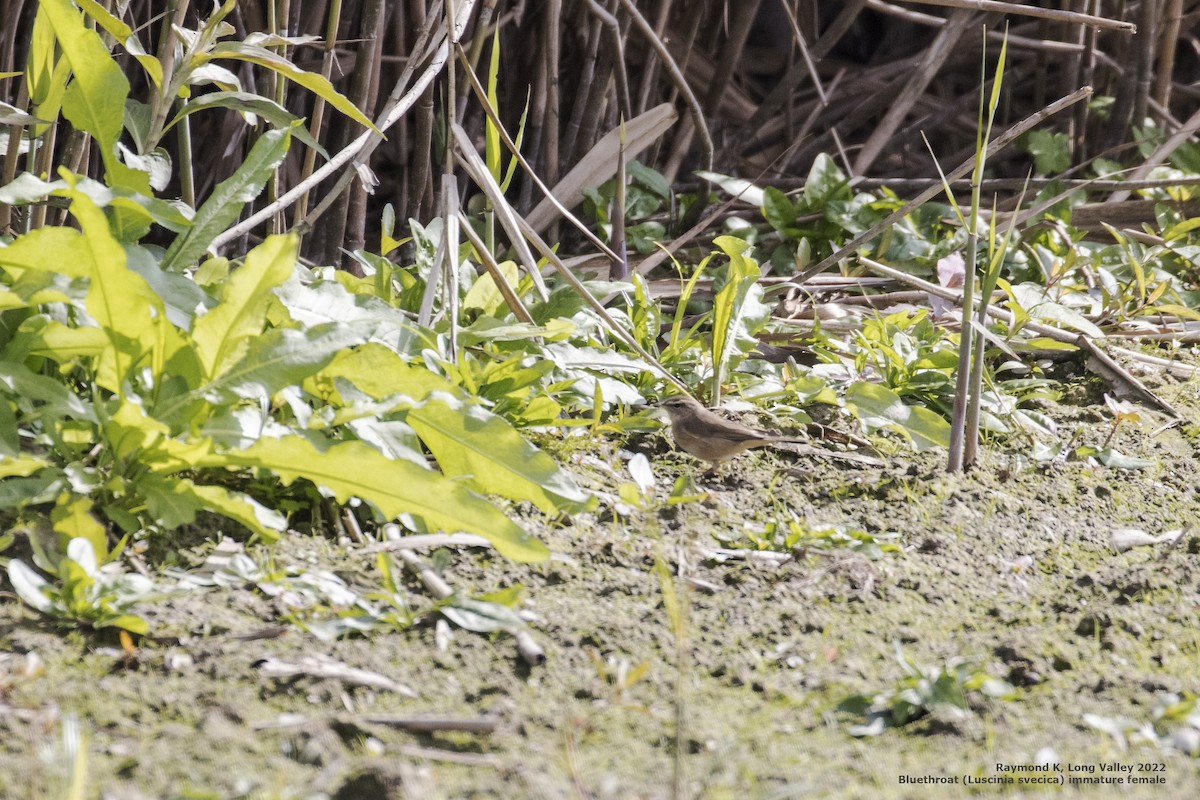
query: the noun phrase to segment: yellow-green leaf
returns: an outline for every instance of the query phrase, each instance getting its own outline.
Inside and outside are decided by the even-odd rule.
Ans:
[[[423,520],[426,525],[451,532],[466,531],[485,536],[505,557],[524,562],[544,560],[549,551],[495,507],[459,483],[406,461],[392,461],[364,443],[351,441],[333,445],[322,452],[306,439],[295,435],[283,439],[263,438],[249,448],[210,456],[203,463],[208,466],[242,466],[269,469],[286,484],[302,478],[326,488],[341,502],[357,497],[373,504],[387,517],[410,514]]]
[[[99,563],[103,563],[108,552],[106,530],[91,513],[94,504],[91,499],[74,495],[70,493],[63,493],[50,513],[53,528],[59,535],[63,545],[75,538],[84,538],[90,543]]]
[[[244,354],[250,338],[262,333],[267,308],[272,295],[270,291],[291,276],[295,268],[298,244],[295,235],[272,235],[249,253],[242,267],[234,272],[226,282],[221,303],[197,319],[193,325],[192,336],[205,376],[211,380]]]

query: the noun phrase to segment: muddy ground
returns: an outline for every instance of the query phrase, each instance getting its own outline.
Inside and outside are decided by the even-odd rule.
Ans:
[[[555,522],[524,510],[524,520],[556,553],[549,563],[517,566],[484,549],[463,549],[446,558],[423,552],[453,586],[477,595],[521,584],[533,634],[548,656],[542,667],[520,662],[512,638],[453,630],[447,642],[427,613],[414,627],[328,642],[281,621],[282,602],[249,584],[186,591],[145,606],[153,636],[128,653],[111,632],[63,631],[5,595],[0,612],[0,797],[65,798],[72,765],[63,747],[64,720],[77,719],[86,748],[87,798],[706,798],[1043,796],[1039,784],[966,783],[967,778],[1111,777],[1123,784],[1066,786],[1066,796],[1200,797],[1200,769],[1194,756],[1098,731],[1084,716],[1149,724],[1166,694],[1200,693],[1200,531],[1187,529],[1179,541],[1115,551],[1113,530],[1130,527],[1156,534],[1193,525],[1198,511],[1200,384],[1151,375],[1151,384],[1188,419],[1156,433],[1166,418],[1150,413],[1139,426],[1122,426],[1113,442],[1122,451],[1154,461],[1150,468],[1126,472],[1077,461],[1034,463],[1019,439],[988,446],[981,466],[964,477],[944,474],[942,452],[920,454],[884,442],[884,466],[866,466],[781,452],[747,453],[725,479],[701,479],[707,499],[662,505],[674,477],[699,470],[658,435],[558,450],[580,482],[611,497],[631,451],[650,454],[658,481],[657,502],[622,516],[607,501],[598,513]],[[966,714],[940,709],[875,736],[856,738],[849,731],[865,719],[840,707],[848,697],[896,689],[907,673],[898,653],[911,664],[937,669],[962,658],[970,675],[999,677],[1014,687],[1008,698],[968,691]],[[263,568],[333,571],[361,594],[381,588],[374,556],[315,535],[293,535],[274,547],[246,550]],[[810,546],[746,560],[710,558],[714,548],[747,542],[744,531],[785,519],[789,510],[813,528],[840,523],[899,550]],[[1051,412],[1067,438],[1098,445],[1110,428],[1099,381],[1080,374]],[[388,677],[416,694],[329,678],[269,676],[263,666],[316,655]],[[686,638],[675,637],[655,558],[685,569],[674,581],[686,619]],[[411,731],[387,723],[387,716],[475,722],[491,731]],[[175,556],[182,568],[201,568],[214,548],[202,531],[180,538]],[[414,609],[429,608],[428,593],[407,575]],[[1001,770],[1048,761],[1063,771]],[[1166,721],[1158,729],[1169,740],[1182,723]],[[938,778],[957,784],[903,783]]]

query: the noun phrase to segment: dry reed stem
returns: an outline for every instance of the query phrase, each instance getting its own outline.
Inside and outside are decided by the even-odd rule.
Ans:
[[[995,0],[906,0],[911,3],[980,11],[996,12],[1055,20],[1072,24],[1084,25],[1136,33],[1137,26],[1132,23],[1084,13],[1042,8],[1025,4],[1002,2]]]

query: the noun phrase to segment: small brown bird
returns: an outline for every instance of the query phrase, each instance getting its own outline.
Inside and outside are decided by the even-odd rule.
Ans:
[[[807,441],[797,438],[774,435],[722,418],[687,396],[674,396],[658,404],[669,414],[675,443],[679,448],[700,459],[710,462],[714,471],[723,462],[751,448]]]

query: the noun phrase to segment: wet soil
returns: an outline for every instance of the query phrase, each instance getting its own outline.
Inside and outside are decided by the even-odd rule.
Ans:
[[[1123,784],[1067,783],[1067,797],[1200,797],[1200,769],[1194,755],[1103,732],[1088,719],[1154,724],[1154,708],[1169,694],[1200,693],[1200,532],[1196,531],[1200,385],[1157,376],[1147,380],[1188,419],[1164,430],[1159,414],[1118,430],[1112,444],[1154,464],[1131,472],[1076,460],[1035,463],[1020,440],[988,445],[980,465],[965,475],[946,475],[941,451],[916,455],[895,442],[882,444],[884,466],[869,466],[781,451],[747,453],[723,477],[707,478],[659,434],[623,441],[557,447],[571,473],[605,499],[597,513],[552,521],[526,508],[512,509],[556,554],[544,564],[513,565],[485,548],[421,554],[453,586],[475,596],[520,585],[532,634],[546,651],[546,664],[533,667],[519,659],[511,636],[440,630],[427,612],[410,628],[327,642],[284,620],[281,602],[249,584],[188,590],[145,605],[153,635],[128,652],[111,632],[65,631],[6,596],[0,610],[0,798],[65,798],[72,762],[63,739],[75,719],[86,755],[87,798],[790,798],[1041,797],[1048,789],[1031,779],[1120,776]],[[850,735],[865,718],[842,707],[847,698],[896,690],[914,668],[938,670],[961,661],[970,676],[1000,678],[1013,687],[1007,698],[969,689],[963,713],[940,707],[868,738]],[[296,535],[246,552],[265,567],[332,571],[360,594],[381,588],[374,555],[318,535]],[[813,531],[835,524],[898,548],[845,547],[807,540],[745,559],[713,555],[790,520]],[[1066,437],[1098,445],[1110,429],[1097,382],[1083,380],[1051,412]],[[416,695],[334,678],[269,676],[266,660],[294,663],[317,654],[388,677]],[[616,501],[632,452],[648,453],[656,476],[655,497],[636,510]],[[1121,528],[1185,532],[1175,541],[1117,552],[1111,534]],[[202,537],[180,544],[176,556],[183,567],[199,568],[214,546]],[[693,475],[705,499],[669,505],[668,492],[678,475]],[[406,575],[413,611],[429,610],[428,593]],[[391,717],[441,720],[425,732],[390,725]],[[484,732],[446,729],[448,720],[488,726]],[[1168,737],[1181,724],[1167,718],[1157,729]],[[682,636],[671,621],[674,609],[682,610]],[[670,584],[654,566],[660,561],[670,566]],[[1012,783],[967,783],[1008,775]]]

